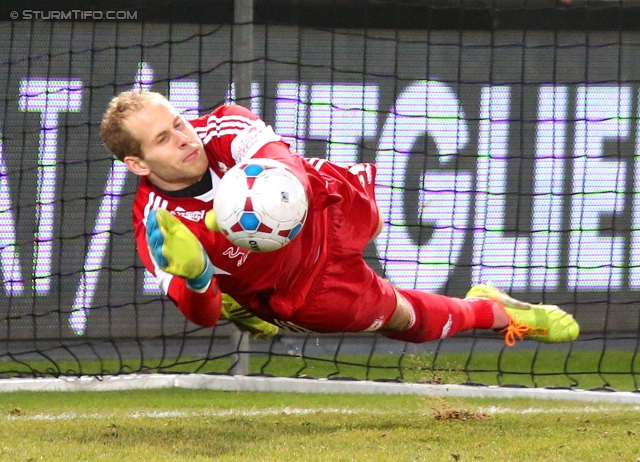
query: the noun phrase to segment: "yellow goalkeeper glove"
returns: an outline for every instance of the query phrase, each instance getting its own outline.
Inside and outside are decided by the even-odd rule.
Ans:
[[[278,334],[280,328],[253,315],[240,306],[233,298],[226,294],[222,294],[222,317],[233,323],[240,331],[249,333],[253,338],[266,340],[271,338]]]
[[[196,290],[201,290],[207,287],[213,275],[213,266],[196,236],[176,217],[163,209],[158,209],[150,212],[147,217],[146,230],[147,243],[152,256],[160,268],[171,274],[185,278],[189,287]]]

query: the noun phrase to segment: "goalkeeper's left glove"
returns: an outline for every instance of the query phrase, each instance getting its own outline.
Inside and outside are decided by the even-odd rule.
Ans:
[[[208,256],[196,236],[176,217],[163,209],[157,209],[148,213],[146,227],[146,237],[150,252],[155,261],[161,269],[171,274],[185,278],[187,284],[192,290],[203,291],[207,289],[213,276],[213,267]]]
[[[221,313],[222,317],[230,321],[242,332],[248,332],[253,338],[265,340],[269,339],[277,335],[279,331],[278,327],[259,318],[247,311],[230,296],[227,294],[222,294],[222,309]]]

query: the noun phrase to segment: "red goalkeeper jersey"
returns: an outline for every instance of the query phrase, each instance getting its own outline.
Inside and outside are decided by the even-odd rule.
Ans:
[[[149,254],[145,233],[146,217],[151,210],[163,208],[180,218],[198,238],[209,256],[214,267],[214,276],[221,290],[230,295],[247,308],[269,306],[277,318],[288,319],[293,311],[302,306],[307,292],[326,255],[326,235],[327,207],[341,199],[338,193],[340,178],[331,178],[331,168],[323,168],[322,174],[306,159],[290,151],[288,145],[257,117],[247,109],[240,106],[220,106],[210,114],[191,121],[202,141],[209,161],[209,172],[200,184],[196,195],[189,194],[189,188],[180,192],[165,192],[152,185],[145,176],[141,178],[133,206],[133,221],[138,252],[146,268],[155,275],[161,288],[188,319],[199,325],[210,326],[216,323],[220,314],[219,298],[214,296],[215,283],[203,295],[190,290],[183,279],[164,272],[158,267]],[[205,225],[205,214],[212,208],[220,178],[235,164],[252,157],[264,157],[278,160],[288,165],[304,184],[309,200],[309,209],[306,222],[298,236],[286,246],[276,251],[263,253],[251,252],[234,245],[220,233],[208,230]]]

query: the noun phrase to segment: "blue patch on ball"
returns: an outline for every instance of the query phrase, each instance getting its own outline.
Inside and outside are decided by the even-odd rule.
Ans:
[[[244,169],[245,174],[249,177],[257,177],[264,170],[263,166],[256,164],[248,164]]]
[[[255,213],[249,212],[244,212],[239,220],[240,225],[246,230],[251,231],[256,231],[260,224],[260,220],[258,218]]]
[[[297,224],[290,232],[287,238],[291,240],[295,238],[301,229],[302,228],[302,224]]]

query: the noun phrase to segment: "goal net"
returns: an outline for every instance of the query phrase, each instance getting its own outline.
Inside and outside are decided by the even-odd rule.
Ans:
[[[338,163],[373,162],[378,166],[377,193],[386,228],[365,253],[370,265],[396,285],[461,297],[475,283],[490,281],[519,299],[556,304],[574,315],[582,327],[579,339],[571,344],[545,345],[526,341],[507,349],[498,334],[472,332],[424,345],[403,344],[377,335],[320,335],[282,331],[274,340],[241,342],[226,322],[205,330],[189,323],[160,292],[136,255],[130,210],[138,179],[102,147],[98,126],[109,99],[130,87],[161,91],[189,119],[235,99],[232,71],[235,33],[232,4],[184,0],[127,10],[43,11],[1,8],[0,39],[0,377],[104,376],[137,373],[229,373],[241,358],[248,358],[248,374],[267,376],[638,391],[640,376],[640,134],[638,130],[640,55],[640,32],[625,20],[628,7],[614,2],[522,3],[476,2],[473,7],[446,1],[258,1],[253,26],[251,97],[243,101],[304,156],[326,158]]]

